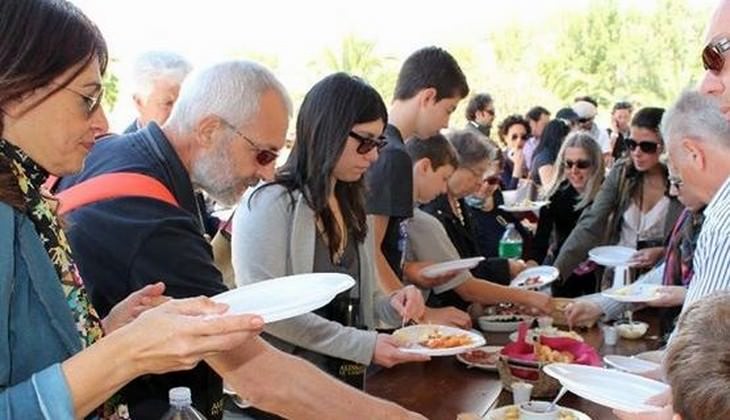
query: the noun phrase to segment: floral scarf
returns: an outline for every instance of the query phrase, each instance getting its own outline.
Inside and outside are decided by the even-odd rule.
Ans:
[[[51,206],[42,191],[42,185],[48,177],[48,173],[17,147],[0,138],[0,155],[9,161],[11,169],[17,180],[25,201],[27,212],[58,275],[68,305],[71,311],[83,348],[87,347],[99,340],[104,334],[100,318],[91,304],[76,266],[73,260],[71,250],[64,231],[61,227]],[[123,418],[110,413],[119,412],[115,407],[119,397],[115,396],[106,404],[101,414],[103,418]]]

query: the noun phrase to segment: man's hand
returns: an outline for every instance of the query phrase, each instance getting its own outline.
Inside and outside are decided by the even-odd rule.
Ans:
[[[414,285],[409,285],[391,295],[390,304],[400,315],[404,321],[415,320],[421,319],[424,316],[425,304],[422,293]]]
[[[108,334],[132,321],[145,311],[155,307],[169,300],[169,297],[163,295],[166,286],[162,282],[158,282],[147,286],[132,293],[126,298],[113,307],[109,313],[102,321],[102,323],[105,333]]]
[[[679,286],[665,286],[657,288],[657,292],[660,296],[658,299],[648,302],[647,305],[653,307],[670,307],[681,306],[684,302],[686,296],[687,290],[685,287]]]
[[[600,306],[593,302],[588,300],[576,300],[568,305],[565,310],[566,317],[569,327],[572,328],[578,326],[585,326],[595,324],[600,319],[603,314],[603,312]]]
[[[404,267],[404,275],[410,282],[424,288],[429,289],[446,283],[454,278],[460,271],[449,272],[435,277],[428,277],[423,275],[423,269],[434,264],[433,262],[417,261],[419,262],[407,262]]]
[[[464,329],[470,329],[472,325],[471,319],[467,313],[454,307],[434,308],[426,307],[422,323],[436,324],[441,325],[452,326]]]
[[[378,334],[372,362],[388,368],[401,363],[412,362],[424,362],[430,360],[430,357],[420,354],[405,352],[401,351],[395,338],[386,334]]]

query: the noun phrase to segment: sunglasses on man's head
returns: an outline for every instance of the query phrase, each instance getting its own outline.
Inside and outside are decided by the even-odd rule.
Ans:
[[[702,59],[704,68],[717,73],[721,72],[725,63],[725,58],[724,54],[730,49],[730,39],[726,36],[721,36],[714,39],[707,45],[705,47],[702,52]]]
[[[379,152],[387,143],[385,140],[385,136],[371,137],[364,136],[353,131],[349,131],[349,135],[358,141],[359,143],[356,150],[358,154],[362,154],[363,155],[369,153],[373,148],[377,148]]]
[[[656,153],[658,149],[659,144],[654,142],[648,141],[637,141],[629,138],[625,142],[628,149],[633,152],[638,147],[643,153],[652,154]]]
[[[588,160],[579,159],[575,161],[566,159],[564,163],[565,168],[569,170],[573,168],[574,166],[578,169],[587,169],[591,167],[592,166],[590,161]]]

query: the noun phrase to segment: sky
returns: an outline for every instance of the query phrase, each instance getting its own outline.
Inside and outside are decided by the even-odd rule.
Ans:
[[[402,57],[425,45],[447,46],[480,37],[513,22],[538,27],[547,21],[547,17],[587,8],[591,0],[426,0],[422,1],[396,0],[340,1],[324,0],[282,1],[275,0],[72,0],[99,26],[109,45],[111,56],[116,60],[112,69],[124,83],[129,65],[140,52],[156,49],[172,50],[183,54],[197,66],[232,57],[244,57],[249,53],[263,54],[277,58],[279,63],[277,74],[284,84],[295,89],[302,89],[302,68],[326,48],[335,48],[344,36],[351,34],[376,42],[380,54]],[[130,120],[130,102],[123,96],[112,114],[113,129],[117,121]],[[656,0],[619,0],[622,5],[633,7],[654,7]],[[717,0],[689,0],[698,7],[714,4]]]

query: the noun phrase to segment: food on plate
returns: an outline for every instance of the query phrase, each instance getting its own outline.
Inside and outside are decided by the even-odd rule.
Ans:
[[[648,324],[644,322],[635,321],[631,323],[621,323],[615,324],[619,334],[622,338],[631,339],[637,339],[643,336],[647,332],[648,328]]]
[[[467,352],[461,355],[462,358],[468,362],[471,363],[483,365],[495,365],[499,359],[500,355],[499,351],[492,352],[483,350],[475,350],[473,351]]]
[[[489,321],[492,322],[508,323],[519,322],[523,321],[527,318],[524,316],[512,315],[514,316],[498,317],[490,318]]]
[[[435,329],[427,335],[424,339],[420,340],[418,344],[431,349],[438,349],[458,347],[472,344],[472,338],[466,334],[462,334],[444,335],[439,329]]]
[[[531,286],[538,285],[542,283],[540,276],[531,276],[533,277],[529,277],[524,281],[520,283],[520,286]]]
[[[547,345],[543,345],[539,343],[535,343],[534,350],[537,360],[541,362],[554,363],[572,363],[575,359],[574,355],[571,352],[554,350]]]
[[[501,420],[520,420],[520,414],[519,407],[515,405],[516,406],[510,406],[505,408],[504,415]],[[557,419],[560,420],[579,420],[572,412],[563,409],[559,411]]]

